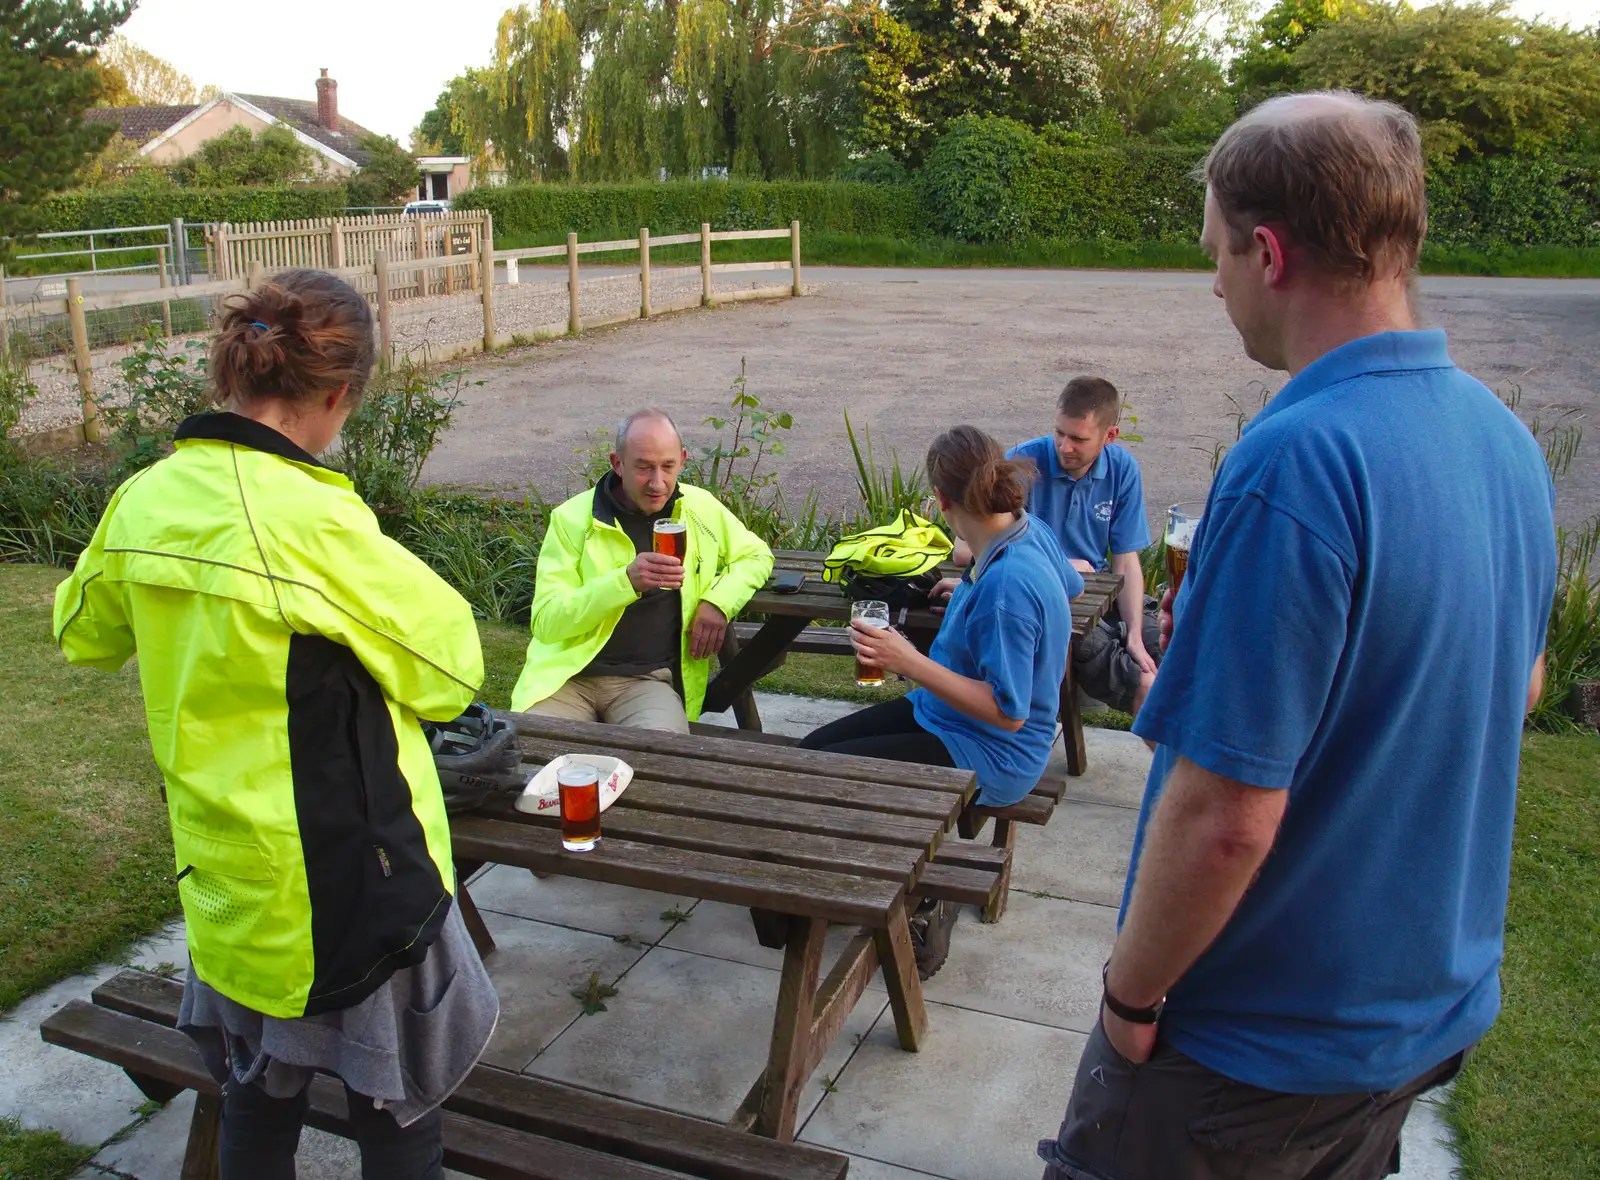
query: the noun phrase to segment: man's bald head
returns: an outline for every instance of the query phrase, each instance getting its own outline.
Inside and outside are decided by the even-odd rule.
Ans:
[[[1424,167],[1416,121],[1400,107],[1340,90],[1280,96],[1253,108],[1223,133],[1199,170],[1227,224],[1229,244],[1236,253],[1249,249],[1256,226],[1273,226],[1318,271],[1335,278],[1364,283],[1407,275],[1415,268],[1427,224]]]
[[[639,510],[652,514],[662,511],[670,501],[687,457],[679,431],[669,415],[658,409],[642,409],[627,416],[618,426],[611,462],[624,498]]]
[[[664,432],[670,435],[681,451],[683,445],[681,435],[672,418],[665,411],[654,408],[646,408],[632,412],[619,423],[614,440],[614,452],[620,456],[625,453],[630,437],[645,432],[656,434]]]

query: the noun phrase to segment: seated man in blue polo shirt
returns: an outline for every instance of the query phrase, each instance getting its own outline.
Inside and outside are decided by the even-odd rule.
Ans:
[[[1082,637],[1074,650],[1073,677],[1086,694],[1126,713],[1137,713],[1155,678],[1159,657],[1159,619],[1156,600],[1145,595],[1139,551],[1150,544],[1139,465],[1132,453],[1118,443],[1121,397],[1110,381],[1096,376],[1073,377],[1060,395],[1054,433],[1016,445],[1009,457],[1030,459],[1041,473],[1032,489],[1027,512],[1048,524],[1072,565],[1081,573],[1110,571],[1124,577],[1117,602],[1097,627]]]

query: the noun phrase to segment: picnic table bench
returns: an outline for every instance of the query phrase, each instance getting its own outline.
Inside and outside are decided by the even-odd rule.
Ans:
[[[635,769],[629,789],[604,813],[601,842],[586,854],[562,851],[558,816],[521,813],[507,802],[451,818],[456,867],[463,883],[484,862],[731,903],[771,914],[784,955],[767,1063],[733,1119],[732,1126],[787,1141],[794,1136],[801,1092],[873,976],[881,969],[902,1048],[917,1050],[928,1023],[909,930],[908,902],[977,786],[970,772],[804,750],[767,742],[737,742],[510,713],[524,759],[542,764],[565,752],[620,757]],[[493,953],[493,940],[464,884],[456,897],[481,954]],[[825,938],[830,921],[862,928],[830,966],[823,963]]]
[[[726,737],[761,738],[771,744],[793,744],[793,740],[762,735],[752,685],[782,663],[788,651],[854,655],[845,626],[813,626],[814,620],[848,622],[850,604],[839,584],[821,581],[823,553],[777,549],[774,553],[775,571],[799,571],[806,576],[799,593],[758,592],[746,609],[768,616],[764,623],[737,623],[730,628],[721,654],[722,668],[707,688],[705,711],[717,712],[732,705],[739,729],[696,724],[693,732]],[[1027,797],[1003,808],[969,804],[958,817],[957,830],[964,839],[975,839],[990,819],[996,825],[989,850],[947,844],[920,878],[920,894],[979,905],[985,922],[999,921],[1007,905],[1018,824],[1046,824],[1066,791],[1062,770],[1053,763]],[[1065,747],[1065,776],[1082,775],[1087,765],[1081,710],[1073,677],[1070,647],[1058,705]],[[1071,602],[1073,642],[1097,624],[1114,604],[1123,580],[1119,574],[1085,574],[1085,591]],[[925,650],[943,621],[943,612],[928,610],[901,611],[893,621]],[[948,564],[942,572],[955,577],[960,568]]]
[[[822,581],[824,553],[792,550],[774,550],[774,572],[800,572],[806,577],[798,593],[779,594],[768,588],[757,592],[745,610],[766,616],[763,623],[736,623],[728,628],[721,655],[721,668],[708,684],[703,711],[714,713],[731,708],[741,729],[760,731],[761,725],[753,694],[754,684],[782,664],[788,651],[848,656],[853,654],[845,626],[814,626],[815,622],[848,623],[850,603],[839,584]],[[1084,575],[1085,591],[1071,602],[1073,642],[1097,625],[1114,604],[1122,583],[1120,574],[1100,573]],[[1087,764],[1080,705],[1072,678],[1071,649],[1062,686],[1060,713],[1065,738],[1067,774],[1083,775]],[[892,621],[925,651],[942,622],[943,612],[923,609],[897,613]],[[960,575],[960,567],[947,564],[940,572],[949,576]]]
[[[498,1180],[844,1180],[849,1161],[841,1155],[812,1147],[775,1142],[694,1119],[480,1064],[444,1105],[444,1166]],[[74,999],[40,1024],[43,1040],[120,1066],[148,1098],[164,1103],[188,1088],[197,1093],[180,1180],[216,1180],[221,1108],[220,1090],[192,1041],[176,1028],[183,985],[159,976],[127,969],[94,990],[91,1003]],[[351,1138],[344,1086],[330,1076],[318,1076],[311,1084],[308,1126]]]

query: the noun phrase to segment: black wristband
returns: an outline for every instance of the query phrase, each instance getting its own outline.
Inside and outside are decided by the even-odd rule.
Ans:
[[[1150,1006],[1141,1008],[1128,1005],[1120,1001],[1110,992],[1107,980],[1109,965],[1109,959],[1102,969],[1103,993],[1103,1002],[1110,1011],[1120,1018],[1131,1023],[1146,1025],[1158,1024],[1165,1002],[1164,998]]]

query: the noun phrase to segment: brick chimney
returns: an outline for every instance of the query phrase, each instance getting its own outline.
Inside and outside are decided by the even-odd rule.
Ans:
[[[328,69],[322,68],[320,76],[316,81],[317,101],[317,118],[319,123],[331,131],[340,132],[337,99],[337,81],[328,76]]]

